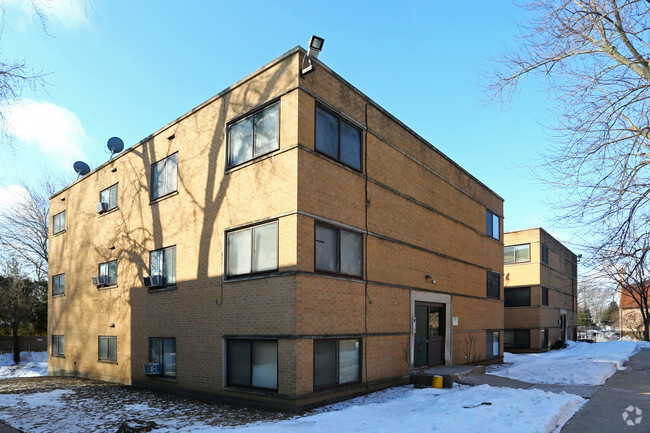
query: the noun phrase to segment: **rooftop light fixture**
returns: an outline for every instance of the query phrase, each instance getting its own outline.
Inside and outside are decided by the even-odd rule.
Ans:
[[[312,63],[312,59],[316,59],[322,48],[325,39],[312,35],[309,44],[309,48],[303,59],[302,69],[301,74],[305,75],[313,70],[314,67]],[[307,66],[305,66],[305,62],[308,62]]]

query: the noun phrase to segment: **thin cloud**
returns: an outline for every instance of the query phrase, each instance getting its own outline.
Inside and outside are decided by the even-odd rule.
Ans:
[[[29,194],[25,188],[20,185],[15,184],[6,186],[4,185],[0,185],[0,216],[2,215],[10,209],[22,202],[25,202],[29,200]]]
[[[26,99],[6,107],[6,113],[5,132],[20,144],[35,147],[54,165],[68,170],[76,160],[87,160],[83,150],[90,140],[77,116],[66,108],[47,102],[40,102]]]
[[[48,28],[50,23],[55,27],[68,31],[73,31],[81,29],[91,29],[91,23],[89,19],[89,15],[92,11],[92,0],[4,0],[6,9],[10,14],[12,24],[15,29],[19,31],[26,31],[27,27],[30,22],[39,21],[38,15],[42,15]]]

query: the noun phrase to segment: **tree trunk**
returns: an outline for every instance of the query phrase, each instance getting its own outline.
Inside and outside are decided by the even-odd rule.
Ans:
[[[645,321],[644,325],[643,334],[643,340],[646,341],[650,341],[650,318],[649,318]]]
[[[20,352],[18,332],[18,323],[15,319],[12,322],[12,329],[13,345],[14,363],[17,364],[20,362]]]

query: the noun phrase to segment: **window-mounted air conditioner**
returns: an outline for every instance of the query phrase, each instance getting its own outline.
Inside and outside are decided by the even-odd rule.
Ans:
[[[100,275],[98,276],[94,276],[92,277],[92,281],[93,285],[100,287],[108,284],[108,276],[104,275]]]
[[[143,282],[145,287],[157,287],[162,285],[162,276],[158,275],[154,275],[147,277],[143,277]]]
[[[104,202],[99,202],[101,203],[97,203],[95,207],[97,213],[101,214],[102,213],[107,211],[108,209],[108,203]]]
[[[147,375],[159,375],[160,373],[159,363],[146,363],[143,365],[144,369],[144,373]]]

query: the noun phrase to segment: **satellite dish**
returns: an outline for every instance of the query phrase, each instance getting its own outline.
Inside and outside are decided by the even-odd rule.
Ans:
[[[111,152],[111,160],[113,156],[113,155],[122,151],[124,147],[124,145],[123,140],[118,137],[113,137],[108,140],[107,145],[108,148]]]
[[[78,161],[74,162],[73,167],[75,171],[79,176],[80,177],[85,175],[89,173],[90,171],[90,167],[85,162],[81,161]]]

